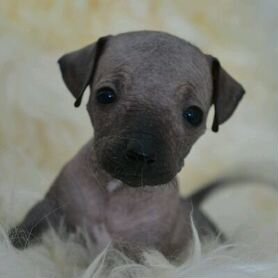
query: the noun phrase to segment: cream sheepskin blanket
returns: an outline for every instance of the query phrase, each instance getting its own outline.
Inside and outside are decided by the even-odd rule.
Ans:
[[[221,278],[251,278],[255,277],[278,278],[278,198],[277,189],[269,188],[263,183],[252,183],[224,189],[205,202],[204,209],[227,235],[229,242],[223,247],[211,241],[201,245],[195,232],[193,249],[188,260],[175,265],[169,262],[159,253],[151,251],[145,254],[145,264],[138,265],[109,247],[98,255],[88,239],[86,248],[79,243],[76,235],[56,234],[51,231],[44,235],[42,243],[23,251],[16,250],[8,243],[7,230],[20,221],[31,206],[42,197],[62,166],[93,133],[84,106],[77,110],[73,108],[73,100],[63,84],[56,63],[59,56],[65,52],[84,45],[102,35],[137,29],[161,29],[188,39],[208,53],[216,55],[228,71],[242,82],[247,92],[246,96],[233,117],[216,135],[209,131],[202,137],[186,160],[185,167],[180,176],[181,192],[186,194],[207,182],[241,167],[266,178],[277,184],[278,155],[277,148],[278,129],[277,125],[278,113],[277,52],[278,38],[277,1],[214,1],[210,0],[200,1],[86,1],[38,1],[28,0],[24,1],[4,0],[0,6],[0,170],[0,278],[44,278],[151,277],[174,278],[192,277]]]

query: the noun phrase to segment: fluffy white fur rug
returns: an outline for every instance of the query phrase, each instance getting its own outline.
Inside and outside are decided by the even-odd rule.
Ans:
[[[111,15],[107,16],[106,0],[92,7],[89,1],[77,1],[72,4],[68,1],[50,1],[38,10],[39,2],[28,0],[20,2],[11,0],[1,2],[0,17],[1,28],[0,47],[0,268],[0,278],[44,278],[151,277],[172,278],[195,277],[218,278],[278,278],[278,193],[262,184],[251,184],[228,189],[218,193],[203,206],[231,240],[228,246],[217,246],[213,241],[201,246],[195,233],[195,242],[191,257],[180,265],[173,265],[155,251],[146,254],[145,265],[138,265],[115,251],[107,250],[97,257],[91,244],[86,249],[76,241],[74,235],[58,237],[52,230],[44,236],[42,243],[26,250],[19,251],[10,246],[7,236],[8,229],[20,220],[31,206],[42,197],[61,167],[91,135],[91,128],[85,109],[74,110],[72,98],[62,83],[55,61],[63,51],[61,45],[66,45],[67,50],[81,45],[89,40],[84,23],[96,35],[135,29],[162,29],[189,39],[207,51],[217,56],[229,71],[244,83],[247,93],[238,111],[216,136],[209,132],[199,141],[186,162],[185,170],[180,175],[182,193],[188,192],[197,186],[224,173],[240,162],[247,165],[258,173],[277,181],[277,107],[278,103],[277,86],[277,65],[274,61],[278,37],[273,35],[277,30],[277,1],[233,1],[233,5],[226,1],[218,1],[212,5],[213,1],[189,2],[189,6],[183,1],[132,1],[128,2],[111,1]],[[252,161],[272,161],[267,165],[257,164],[250,166]],[[78,25],[71,19],[74,12],[81,19]],[[51,53],[47,48],[57,49],[57,44],[61,52]],[[157,2],[157,8],[151,6],[150,2]]]

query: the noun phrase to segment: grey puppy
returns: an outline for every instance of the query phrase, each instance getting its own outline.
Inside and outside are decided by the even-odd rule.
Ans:
[[[199,208],[198,198],[190,198],[184,199],[180,197],[176,176],[183,166],[183,162],[193,145],[206,129],[206,120],[210,107],[214,106],[215,112],[212,130],[214,131],[232,115],[244,93],[244,89],[221,66],[216,58],[204,54],[196,47],[184,40],[163,32],[147,31],[139,31],[104,37],[86,47],[65,55],[58,60],[65,84],[76,100],[75,105],[79,107],[84,90],[90,86],[90,95],[87,108],[94,130],[94,137],[65,165],[43,200],[33,207],[20,225],[10,231],[10,239],[16,247],[22,248],[35,239],[50,225],[56,227],[63,218],[68,227],[75,229],[81,226],[86,228],[90,236],[101,250],[110,242],[130,254],[149,248],[156,248],[169,258],[175,257],[187,250],[192,239],[191,214],[201,235],[218,234],[217,229]]]

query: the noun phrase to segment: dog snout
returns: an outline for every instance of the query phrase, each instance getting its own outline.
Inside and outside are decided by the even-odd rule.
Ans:
[[[106,145],[105,152],[99,154],[101,164],[108,173],[115,178],[120,180],[126,184],[134,187],[148,185],[161,185],[170,181],[176,173],[174,166],[175,164],[173,160],[167,144],[162,137],[159,137],[154,134],[143,132],[138,132],[134,133],[127,133],[121,136],[115,136],[113,141]]]
[[[142,165],[143,166],[145,164],[149,165],[154,163],[156,159],[154,150],[152,144],[152,142],[148,140],[143,140],[139,141],[131,141],[127,144],[126,153],[126,158],[130,163],[134,163],[138,165]]]

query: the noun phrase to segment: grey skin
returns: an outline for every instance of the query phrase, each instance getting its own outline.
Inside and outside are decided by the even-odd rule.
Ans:
[[[80,104],[85,87],[90,86],[90,95],[87,108],[94,130],[94,136],[61,171],[43,200],[33,207],[20,225],[10,230],[10,238],[15,247],[22,248],[37,239],[49,225],[56,227],[63,218],[68,227],[75,229],[81,226],[86,228],[89,234],[100,250],[110,243],[132,255],[145,249],[156,248],[169,258],[174,258],[188,250],[192,239],[191,214],[201,236],[217,235],[218,230],[199,208],[199,203],[190,198],[185,199],[180,197],[176,176],[183,166],[183,162],[196,141],[206,131],[206,120],[210,108],[214,105],[215,113],[213,127],[214,131],[232,115],[244,93],[242,86],[231,77],[221,66],[217,59],[203,53],[196,47],[184,40],[166,33],[151,31],[139,31],[105,37],[86,47],[65,55],[59,59],[59,63],[63,79],[68,89],[76,99],[76,107]],[[192,126],[184,116],[184,112],[190,106],[197,106],[203,111],[203,119],[198,126]],[[105,104],[97,102],[97,96],[103,88],[113,90],[117,97],[113,103]]]

